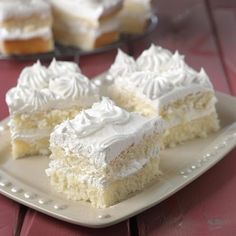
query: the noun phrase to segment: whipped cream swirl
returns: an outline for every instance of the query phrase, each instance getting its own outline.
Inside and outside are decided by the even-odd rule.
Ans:
[[[31,66],[24,68],[20,75],[18,80],[18,84],[21,85],[26,86],[33,89],[42,89],[48,87],[49,81],[49,74],[47,68],[41,65],[40,61],[39,60],[32,66]]]
[[[64,75],[70,72],[81,73],[81,71],[77,64],[72,62],[62,61],[58,61],[54,58],[50,64],[48,68],[49,72],[55,76],[59,76]]]
[[[116,78],[117,77],[122,77],[126,75],[134,72],[137,70],[137,66],[135,60],[130,56],[125,53],[121,50],[119,49],[116,57],[114,62],[110,68],[108,74],[107,78],[108,80],[112,80]]]
[[[114,80],[114,84],[121,88],[131,91],[143,98],[147,98],[152,101],[155,100],[159,104],[159,99],[166,96],[176,98],[176,94],[179,93],[184,90],[191,92],[194,91],[199,91],[200,88],[208,90],[212,90],[213,89],[210,81],[206,73],[202,68],[200,72],[195,71],[185,63],[184,56],[177,51],[173,54],[170,51],[154,45],[151,45],[149,49],[145,50],[136,61],[136,66],[131,57],[128,63],[122,54],[116,56],[119,60],[113,65],[116,70],[109,70],[111,75],[113,71]],[[125,77],[121,72],[126,71],[119,65],[128,65],[130,62],[132,70],[125,73]],[[119,69],[121,73],[116,73]],[[173,92],[175,95],[172,96]]]
[[[9,90],[6,96],[6,101],[10,109],[10,113],[14,113],[16,111],[18,112],[39,111],[43,110],[48,109],[55,105],[56,101],[56,99],[55,95],[51,91],[46,88],[41,90],[36,90],[22,85],[17,87],[16,87]]]
[[[69,73],[69,74],[58,77],[53,80],[50,80],[49,87],[49,89],[62,98],[71,98],[74,100],[79,98],[79,97],[92,95],[97,92],[96,91],[96,86],[91,82],[84,76],[82,74],[76,73]]]
[[[96,103],[93,105],[91,109],[86,110],[82,111],[79,115],[77,115],[75,119],[71,121],[68,121],[69,127],[73,129],[76,134],[78,138],[85,137],[99,130],[108,124],[123,124],[129,121],[129,113],[126,111],[115,105],[109,98],[103,97],[101,102],[100,103]]]
[[[166,49],[161,48],[163,47],[156,46],[153,44],[152,44],[149,49],[146,50],[138,57],[136,63],[137,61],[138,70],[143,71],[152,71],[159,72],[161,71],[161,67],[167,63],[170,59],[172,55],[170,51]]]
[[[73,107],[90,107],[95,102],[99,100],[99,93],[98,89],[93,82],[89,81],[86,77],[78,72],[78,66],[77,68],[73,62],[70,66],[70,62],[56,62],[54,59],[51,69],[42,66],[39,61],[30,67],[26,67],[19,76],[17,87],[9,90],[6,96],[6,101],[9,107],[10,113],[12,114],[24,112],[30,112],[41,111],[51,109],[57,109]],[[66,72],[62,75],[56,77],[56,73],[60,70],[56,69],[52,74],[52,68],[54,69],[61,64],[64,70],[67,67],[76,71]]]

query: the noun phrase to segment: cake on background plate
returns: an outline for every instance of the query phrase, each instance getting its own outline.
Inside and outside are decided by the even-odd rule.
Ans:
[[[184,61],[184,57],[177,52],[172,54],[169,50],[153,45],[146,50],[135,60],[119,50],[115,63],[111,66],[107,78],[114,81],[107,89],[109,96],[120,106],[128,110],[137,112],[147,117],[154,117],[159,115],[168,123],[168,127],[163,135],[163,143],[165,147],[172,146],[197,137],[205,137],[209,134],[219,129],[219,122],[216,111],[215,105],[217,100],[211,83],[207,75],[203,69],[198,72],[188,66]]]
[[[0,0],[0,52],[7,55],[18,55],[41,53],[52,51],[54,49],[54,45],[52,33],[52,19],[51,10],[49,4],[42,0]]]
[[[98,0],[76,0],[72,1],[64,0],[49,0],[52,6],[54,21],[53,28],[55,40],[64,45],[78,47],[84,50],[89,50],[103,46],[119,40],[119,28],[120,24],[117,16],[121,9],[122,8],[123,0],[116,0],[112,1],[104,0],[96,1]]]
[[[118,107],[109,98],[103,97],[102,101],[93,105],[91,109],[81,111],[74,119],[65,121],[56,127],[52,133],[50,139],[51,159],[46,173],[50,178],[51,184],[57,191],[65,194],[69,199],[90,201],[93,207],[103,208],[110,206],[128,197],[130,193],[141,190],[159,174],[159,141],[164,124],[162,119],[156,117],[151,119],[141,116],[137,113],[130,113]]]
[[[12,153],[14,159],[25,156],[41,154],[49,154],[48,145],[49,136],[54,126],[69,118],[73,118],[80,111],[85,108],[91,107],[93,103],[99,100],[99,93],[97,87],[84,76],[80,72],[80,70],[76,64],[72,62],[65,62],[53,60],[49,67],[49,68],[44,67],[39,61],[33,65],[24,69],[21,73],[19,77],[17,86],[9,90],[6,95],[6,101],[9,107],[10,117],[10,127],[12,142]]]
[[[152,0],[124,0],[124,6],[119,16],[121,23],[120,31],[123,33],[130,34],[140,34],[144,32],[147,27],[148,22],[150,19],[152,15],[152,9],[151,4]]]

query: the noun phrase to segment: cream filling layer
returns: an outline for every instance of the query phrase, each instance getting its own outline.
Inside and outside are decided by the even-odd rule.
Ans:
[[[66,28],[66,31],[71,33],[72,34],[88,34],[94,37],[97,37],[105,33],[109,32],[116,31],[119,29],[120,23],[118,19],[116,18],[114,18],[102,24],[98,25],[98,27],[88,27],[82,24],[79,20],[77,21],[63,21],[63,22],[59,20],[54,22],[54,28],[59,31],[64,31]]]
[[[120,91],[127,91],[128,93],[132,93],[136,96],[144,100],[146,102],[145,103],[149,104],[159,113],[161,109],[171,103],[172,103],[189,95],[195,94],[199,93],[212,92],[213,97],[214,95],[214,91],[212,88],[201,86],[203,85],[191,85],[184,87],[178,87],[173,90],[169,92],[167,92],[163,95],[153,100],[149,98],[137,88],[134,88],[133,85],[126,82],[126,84],[120,83],[120,80],[118,84],[116,82],[115,80],[115,87],[117,86]],[[214,96],[214,104],[218,101],[216,99]]]
[[[180,124],[184,122],[189,122],[193,120],[201,118],[209,115],[212,113],[216,112],[215,104],[216,100],[214,96],[211,101],[209,103],[207,107],[203,110],[196,110],[193,106],[189,107],[182,107],[181,105],[180,109],[171,109],[171,106],[169,109],[169,113],[175,114],[174,115],[169,117],[166,121],[166,126],[167,128],[171,128]]]
[[[37,140],[45,138],[49,138],[50,134],[52,130],[50,129],[37,129],[21,130],[15,131],[13,128],[11,131],[11,136],[12,140],[19,140],[26,141],[28,143],[33,143]]]
[[[20,28],[15,28],[10,30],[5,28],[0,28],[0,40],[15,40],[19,39],[24,40],[40,37],[48,39],[48,38],[52,37],[52,32],[50,27],[45,27],[32,31],[25,31]]]
[[[133,159],[128,162],[127,165],[121,167],[116,169],[118,171],[112,172],[112,175],[108,175],[100,174],[99,176],[99,170],[97,170],[97,173],[91,173],[85,169],[83,173],[79,172],[80,174],[76,173],[73,171],[71,166],[67,165],[66,166],[62,160],[52,160],[49,164],[49,168],[45,170],[46,173],[49,177],[56,173],[60,172],[67,177],[74,177],[80,182],[99,188],[103,188],[111,184],[115,181],[117,180],[121,180],[132,175],[136,173],[140,170],[148,163],[151,158],[156,158],[160,159],[157,157],[159,153],[159,147],[157,147],[150,150],[150,155],[148,156],[144,156],[140,157],[137,159]],[[158,174],[158,169],[157,172]]]

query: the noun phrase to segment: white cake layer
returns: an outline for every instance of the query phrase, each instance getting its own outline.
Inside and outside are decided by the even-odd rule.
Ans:
[[[71,166],[63,160],[51,160],[49,164],[49,168],[47,169],[46,170],[46,175],[51,176],[58,171],[62,173],[66,176],[72,176],[76,178],[78,182],[81,182],[97,188],[104,188],[112,184],[114,181],[121,180],[128,177],[133,175],[142,169],[148,163],[151,158],[159,159],[158,154],[159,156],[159,149],[158,144],[156,148],[157,149],[149,150],[152,151],[152,155],[148,156],[139,157],[138,155],[136,159],[132,159],[120,168],[119,167],[111,174],[113,175],[108,175],[105,173],[97,173],[96,170],[92,171],[75,171],[76,167],[77,166]],[[156,173],[160,172],[157,168]],[[79,165],[78,163],[78,167],[79,169]]]
[[[15,40],[13,39],[23,40],[35,38],[39,37],[41,38],[45,38],[47,39],[52,37],[52,32],[50,27],[42,27],[44,28],[39,28],[33,31],[24,31],[20,28],[8,29],[4,28],[0,28],[0,40]]]

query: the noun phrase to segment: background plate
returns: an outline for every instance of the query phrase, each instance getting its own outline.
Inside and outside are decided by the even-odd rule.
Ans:
[[[147,27],[144,33],[140,34],[133,35],[125,34],[121,34],[120,38],[118,41],[108,45],[93,50],[87,51],[82,50],[75,47],[64,46],[56,43],[54,52],[29,55],[10,55],[12,56],[0,54],[0,60],[10,60],[8,59],[17,60],[38,60],[36,59],[45,60],[50,60],[55,57],[56,58],[61,59],[59,58],[70,57],[76,57],[84,55],[90,55],[107,51],[116,48],[121,47],[123,44],[132,42],[132,41],[140,39],[149,35],[156,27],[158,22],[158,18],[154,13],[151,17]]]
[[[37,156],[13,161],[11,157],[10,137],[7,125],[7,120],[1,122],[0,131],[0,192],[4,195],[18,202],[59,219],[72,223],[96,228],[108,226],[119,222],[141,212],[162,201],[176,192],[191,182],[205,172],[225,156],[236,144],[236,104],[236,98],[219,93],[217,93],[218,100],[217,111],[218,109],[222,129],[218,132],[205,139],[197,139],[171,149],[166,150],[161,153],[161,169],[163,173],[160,178],[148,186],[142,191],[115,205],[105,209],[96,209],[91,207],[89,203],[85,202],[67,200],[63,195],[55,193],[50,186],[49,181],[44,172],[48,165],[48,158],[43,156]]]

